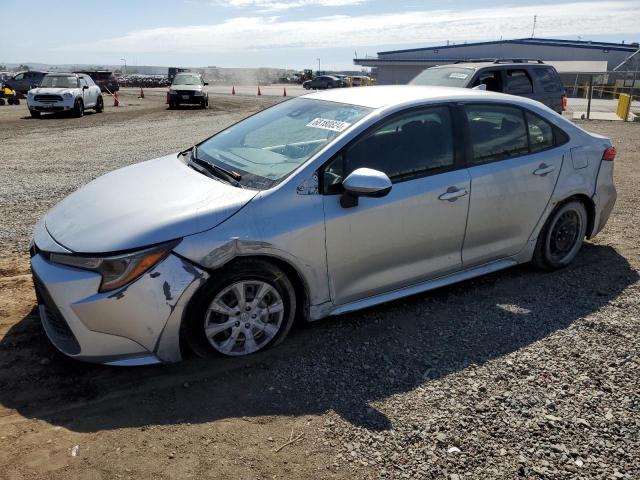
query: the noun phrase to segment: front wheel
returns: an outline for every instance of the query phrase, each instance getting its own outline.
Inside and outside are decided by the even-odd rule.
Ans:
[[[74,106],[73,112],[74,116],[78,117],[82,117],[84,114],[84,105],[82,100],[81,99],[77,99]]]
[[[40,118],[41,114],[41,112],[33,110],[30,110],[30,114],[32,118]]]
[[[190,311],[186,331],[188,343],[194,352],[202,356],[220,355],[225,356],[244,356],[263,350],[279,343],[284,339],[293,324],[296,308],[296,300],[294,288],[284,272],[269,262],[261,260],[241,260],[217,273],[215,279],[208,283],[198,295]]]
[[[557,207],[549,217],[538,238],[532,262],[537,267],[547,270],[553,270],[565,267],[573,261],[582,246],[586,233],[588,221],[588,215],[584,204],[577,200],[572,200]]]

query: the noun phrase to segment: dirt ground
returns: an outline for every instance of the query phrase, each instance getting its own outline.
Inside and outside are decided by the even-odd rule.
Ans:
[[[48,208],[78,186],[111,169],[179,149],[268,104],[270,100],[224,97],[209,111],[167,111],[162,98],[137,99],[134,95],[123,95],[127,107],[79,119],[59,118],[31,120],[25,107],[0,107],[0,243],[5,253],[0,258],[0,479],[214,478],[218,479],[329,478],[628,478],[640,478],[640,392],[637,381],[640,370],[640,248],[637,239],[640,232],[640,124],[588,123],[585,128],[611,137],[619,152],[615,174],[620,197],[606,230],[586,245],[574,264],[561,272],[541,273],[526,265],[368,310],[296,328],[281,347],[245,359],[205,360],[190,358],[180,364],[126,369],[76,363],[53,350],[39,325],[25,251],[31,226]]]

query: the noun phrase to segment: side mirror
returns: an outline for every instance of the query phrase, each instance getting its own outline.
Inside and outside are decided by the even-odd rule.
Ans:
[[[377,170],[366,168],[360,168],[355,170],[345,178],[342,184],[344,192],[339,202],[343,208],[349,208],[357,206],[359,197],[384,197],[391,191],[392,185],[391,181],[385,173]]]
[[[204,82],[204,86],[207,86],[209,83],[208,82]]]
[[[84,90],[88,89],[89,87],[86,85],[85,85],[81,88]]]

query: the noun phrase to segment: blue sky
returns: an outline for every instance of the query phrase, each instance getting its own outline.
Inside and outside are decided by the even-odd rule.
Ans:
[[[129,65],[148,65],[317,68],[316,58],[321,58],[322,69],[350,69],[355,52],[360,56],[372,55],[381,50],[443,44],[448,40],[456,43],[530,36],[534,13],[538,15],[536,36],[545,37],[615,41],[640,41],[640,0],[568,1],[559,0],[538,2],[469,0],[461,2],[397,0],[111,0],[104,2],[85,0],[61,0],[51,1],[29,0],[27,9],[21,1],[3,1],[0,31],[0,63],[8,62],[120,64],[123,56]]]

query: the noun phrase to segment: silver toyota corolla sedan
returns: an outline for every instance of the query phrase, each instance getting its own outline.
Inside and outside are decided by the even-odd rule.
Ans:
[[[131,365],[179,361],[187,347],[201,355],[241,356],[256,352],[283,341],[296,318],[310,321],[375,305],[530,261],[544,269],[562,268],[573,260],[584,241],[602,230],[617,198],[612,176],[615,149],[607,138],[588,133],[535,101],[496,93],[441,87],[392,86],[334,90],[292,99],[255,114],[187,150],[110,172],[85,186],[52,208],[36,226],[31,249],[31,263],[42,323],[49,338],[60,351],[78,359],[115,365]]]

